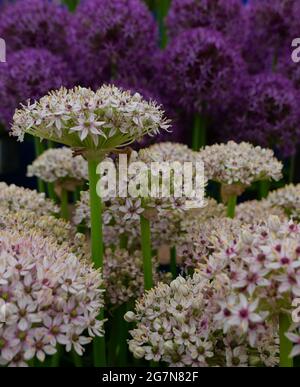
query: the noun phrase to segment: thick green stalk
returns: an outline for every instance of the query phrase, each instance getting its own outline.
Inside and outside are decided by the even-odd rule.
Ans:
[[[233,219],[235,216],[235,210],[237,202],[237,196],[235,195],[231,195],[228,200],[227,205],[227,215],[228,217]]]
[[[96,171],[98,162],[94,160],[88,160],[89,178],[90,205],[91,215],[91,247],[92,259],[96,269],[103,267],[103,263],[104,247],[103,243],[102,220],[102,205],[100,196],[98,196],[96,188],[97,186],[98,179]],[[94,367],[106,367],[106,359],[105,338],[96,337],[93,342],[94,358]],[[104,318],[104,311],[103,308],[98,318],[101,320]]]
[[[266,180],[263,180],[259,182],[260,199],[263,199],[267,197],[269,192],[270,186],[270,181]]]
[[[35,156],[37,157],[41,155],[44,151],[45,149],[43,144],[38,137],[34,137],[34,138]],[[41,192],[46,192],[46,186],[44,182],[40,179],[38,177],[37,181],[38,191]]]
[[[279,327],[280,349],[280,367],[293,367],[293,359],[289,358],[289,356],[292,350],[293,345],[291,342],[285,335],[290,327],[291,323],[290,318],[287,314],[283,313],[279,315]]]
[[[151,240],[151,235],[150,220],[146,219],[142,214],[140,218],[141,234],[141,240],[143,260],[144,278],[144,286],[145,290],[150,290],[153,286],[152,263]]]
[[[192,136],[192,149],[196,151],[198,151],[202,146],[203,148],[206,144],[206,121],[204,117],[197,113],[194,117],[193,131]]]
[[[69,210],[68,205],[69,207],[68,198],[68,192],[64,189],[62,189],[61,192],[61,217],[66,220],[69,220]]]
[[[176,247],[172,247],[170,250],[170,269],[172,274],[172,278],[175,279],[177,276],[177,270],[176,251]]]

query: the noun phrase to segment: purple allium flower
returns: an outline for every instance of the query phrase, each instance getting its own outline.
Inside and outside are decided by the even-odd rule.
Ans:
[[[299,0],[252,0],[247,8],[248,12],[247,33],[244,50],[244,56],[249,66],[249,70],[253,73],[257,73],[270,70],[275,67],[279,57],[290,47],[293,38],[297,37],[297,29],[293,28],[293,19],[295,19],[294,13],[296,10],[296,4]]]
[[[171,6],[167,19],[167,24],[170,37],[174,37],[183,31],[188,29],[201,27],[208,28],[224,33],[229,39],[235,42],[241,42],[243,37],[244,25],[244,9],[240,0],[173,0]]]
[[[163,53],[159,64],[157,74],[159,78],[157,82],[161,87],[162,92],[174,103],[190,113],[200,113],[206,115],[214,114],[219,108],[227,105],[234,96],[234,90],[238,89],[241,75],[243,74],[244,64],[237,51],[217,32],[207,29],[198,28],[198,29],[187,30],[179,35],[171,42]]]
[[[145,4],[139,0],[85,0],[80,3],[70,24],[69,37],[71,55],[77,68],[78,77],[84,86],[99,87],[102,83],[110,81],[118,76],[123,76],[134,73],[139,74],[146,73],[151,70],[151,58],[157,47],[158,33],[155,21]]]
[[[58,4],[45,0],[20,0],[8,4],[1,9],[0,16],[0,36],[6,41],[8,53],[14,51],[26,48],[43,48],[55,53],[63,54],[66,49],[66,29],[70,15],[67,9]]]
[[[25,103],[27,99],[38,99],[52,89],[56,89],[62,86],[69,86],[72,81],[72,76],[67,65],[61,58],[54,55],[47,50],[39,49],[25,49],[9,54],[7,61],[0,66],[0,98],[1,102],[0,111],[0,121],[7,125],[11,123],[14,111],[18,107],[20,103]]]
[[[300,118],[298,106],[299,93],[293,86],[292,82],[280,74],[268,73],[264,73],[250,77],[247,91],[240,102],[231,112],[231,106],[222,116],[216,117],[216,125],[223,140],[227,139],[244,140],[261,146],[273,148],[277,150],[284,156],[290,156],[295,153],[296,147],[299,142],[299,134]]]

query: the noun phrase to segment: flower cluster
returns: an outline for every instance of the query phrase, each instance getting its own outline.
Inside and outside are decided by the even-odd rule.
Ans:
[[[295,185],[291,184],[284,187],[274,191],[270,192],[267,198],[268,204],[274,208],[279,208],[283,210],[287,216],[292,218],[298,220],[300,219],[300,185]]]
[[[167,24],[169,35],[173,37],[188,29],[202,27],[207,28],[221,32],[229,39],[235,43],[241,43],[243,40],[243,31],[245,31],[244,24],[245,20],[242,5],[239,0],[204,0],[200,1],[194,0],[173,0],[167,17]]]
[[[50,200],[45,198],[45,193],[39,193],[35,191],[14,185],[15,184],[9,185],[3,182],[0,182],[0,207],[2,210],[7,209],[13,212],[17,212],[20,210],[26,210],[34,212],[37,216],[57,214],[59,211],[58,207]]]
[[[0,109],[0,119],[8,128],[11,123],[15,109],[18,108],[20,103],[25,103],[28,98],[37,99],[46,94],[49,90],[56,89],[62,86],[72,86],[72,75],[67,64],[60,57],[55,55],[49,51],[44,49],[28,48],[9,54],[6,63],[1,64],[0,69],[0,98],[2,101]]]
[[[102,292],[99,288],[102,284],[101,274],[89,265],[80,262],[76,256],[69,253],[68,249],[60,248],[55,244],[35,233],[27,233],[23,235],[13,231],[2,231],[0,237],[0,264],[1,278],[0,291],[1,307],[5,306],[5,314],[0,329],[0,355],[1,363],[13,366],[25,366],[26,362],[34,358],[44,362],[46,355],[56,354],[56,344],[63,345],[68,352],[73,348],[79,355],[83,355],[83,345],[89,344],[94,336],[101,336],[103,332],[102,328],[103,322],[96,319],[103,304]],[[88,330],[88,338],[82,333]]]
[[[244,224],[254,224],[258,222],[263,221],[271,215],[279,216],[282,220],[285,216],[285,212],[279,207],[274,207],[271,205],[269,200],[264,199],[259,201],[255,200],[247,201],[240,204],[236,207],[235,218],[242,222]]]
[[[144,290],[143,261],[142,255],[140,251],[135,251],[131,253],[127,250],[118,248],[114,251],[110,248],[105,250],[105,256],[103,274],[104,282],[106,291],[105,295],[109,303],[114,306],[117,305],[121,305],[129,301],[134,300],[142,295]],[[158,266],[159,266],[157,258],[153,258],[153,267],[152,265],[154,282],[156,283],[160,280],[168,281],[168,274],[163,274],[158,272]]]
[[[244,366],[251,365],[251,353],[256,355],[256,363],[264,364],[271,357],[275,357],[278,352],[274,338],[272,334],[268,337],[266,328],[264,340],[262,336],[259,341],[261,350],[254,351],[239,337],[231,333],[222,334],[219,321],[216,317],[218,310],[218,300],[224,298],[230,291],[228,285],[220,278],[212,282],[197,272],[193,277],[179,277],[168,285],[160,284],[148,292],[137,302],[135,312],[127,312],[125,316],[126,321],[137,323],[136,328],[131,331],[132,338],[129,342],[129,348],[136,358],[143,358],[157,362],[162,361],[171,366],[196,366],[200,367],[213,366]],[[277,349],[266,359],[262,358],[261,353],[275,347]]]
[[[26,48],[31,48],[46,49],[55,54],[63,55],[66,51],[67,41],[67,28],[70,16],[68,12],[64,7],[60,6],[54,2],[37,0],[19,0],[1,8],[0,17],[0,36],[5,39],[8,51],[17,51]]]
[[[75,227],[70,223],[64,220],[55,218],[54,216],[37,214],[36,212],[25,210],[20,210],[16,212],[12,212],[7,209],[2,209],[0,215],[0,230],[13,230],[21,232],[25,229],[28,231],[32,230],[37,232],[42,236],[51,240],[61,247],[67,247],[71,253],[75,254],[79,258],[88,261],[90,260],[89,246],[85,237],[83,234],[77,232]]]
[[[198,28],[185,31],[173,39],[164,51],[158,62],[161,67],[157,72],[162,92],[166,94],[166,99],[173,100],[175,95],[177,99],[176,104],[190,113],[210,115],[220,108],[220,106],[225,107],[233,97],[240,84],[244,66],[243,62],[239,55],[238,51],[233,49],[228,42],[225,41],[222,35],[215,31],[202,28]]]
[[[247,11],[247,36],[245,40],[244,55],[248,63],[250,72],[257,73],[270,70],[276,67],[277,59],[289,48],[294,37],[295,26],[292,21],[296,18],[297,12],[297,0],[281,1],[283,0],[251,0]]]
[[[16,111],[12,128],[12,133],[22,141],[26,132],[39,137],[52,140],[74,147],[82,147],[94,150],[98,149],[103,152],[114,149],[120,146],[129,144],[147,134],[152,135],[158,133],[160,129],[169,129],[169,123],[163,116],[163,112],[155,102],[147,102],[137,93],[132,95],[113,86],[103,86],[95,92],[90,89],[79,87],[69,90],[64,88],[50,93],[34,103]]]
[[[278,320],[279,313],[290,313],[293,299],[300,296],[300,230],[299,225],[290,221],[280,221],[278,217],[272,215],[268,220],[260,224],[243,227],[234,239],[223,239],[221,243],[214,244],[212,253],[207,260],[206,265],[200,265],[200,269],[211,281],[221,275],[230,285],[232,289],[232,294],[220,303],[221,310],[217,318],[222,322],[224,333],[233,328],[242,336],[247,336],[251,346],[255,346],[257,338],[264,326]]]
[[[74,180],[79,182],[88,180],[88,166],[86,160],[80,155],[74,157],[72,150],[66,147],[61,148],[51,149],[46,151],[33,162],[33,164],[28,166],[27,175],[29,177],[35,176],[47,182],[58,182]]]
[[[210,146],[206,146],[200,153],[205,166],[205,169],[209,179],[226,185],[239,184],[247,186],[256,181],[273,179],[280,180],[283,166],[274,156],[274,152],[270,149],[266,149],[243,142],[238,144],[230,140],[227,144],[217,144]]]
[[[123,79],[134,74],[138,77],[145,76],[151,69],[150,65],[153,55],[157,49],[158,37],[158,30],[154,19],[144,3],[138,0],[112,0],[108,1],[96,0],[85,0],[80,3],[71,19],[68,30],[68,37],[71,55],[81,84],[90,87],[97,88],[106,82],[110,82],[117,77]]]

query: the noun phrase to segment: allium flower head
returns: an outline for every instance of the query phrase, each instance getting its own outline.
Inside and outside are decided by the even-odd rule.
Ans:
[[[58,219],[51,215],[42,215],[32,211],[24,210],[20,210],[16,212],[10,211],[7,209],[1,209],[0,218],[0,230],[11,230],[21,232],[25,229],[28,231],[34,231],[39,233],[39,235],[52,240],[61,247],[67,247],[71,253],[73,253],[79,258],[90,262],[90,256],[89,245],[84,235],[85,234],[78,233],[74,225],[62,219]]]
[[[72,86],[72,76],[67,64],[59,57],[44,49],[39,49],[27,48],[22,50],[9,54],[6,63],[2,63],[0,67],[0,98],[2,102],[0,109],[0,121],[8,126],[11,124],[15,109],[18,108],[20,103],[24,103],[29,99],[36,99],[41,97],[49,91],[64,86]]]
[[[17,51],[26,48],[33,48],[46,49],[56,54],[62,54],[66,51],[67,35],[66,29],[70,15],[66,8],[59,5],[52,1],[30,0],[18,0],[8,4],[1,9],[0,16],[0,35],[6,42],[8,52]]]
[[[190,277],[179,277],[167,285],[160,284],[146,293],[136,304],[135,312],[129,311],[125,316],[125,320],[136,323],[136,328],[130,331],[132,338],[129,342],[129,349],[136,358],[143,358],[147,360],[162,361],[171,366],[196,366],[200,367],[215,366],[225,366],[228,361],[228,350],[233,351],[232,359],[235,366],[238,355],[241,351],[248,355],[257,351],[250,349],[246,342],[233,333],[223,334],[220,329],[221,325],[215,317],[219,309],[219,299],[225,299],[230,291],[230,287],[221,277],[213,281],[208,280],[202,275],[197,273]],[[246,305],[251,311],[249,319],[256,319],[256,315],[252,310],[255,305]],[[251,364],[246,355],[246,359],[239,359],[246,365]],[[265,349],[274,341],[272,337],[264,346]],[[240,347],[238,352],[235,348]],[[263,332],[266,334],[267,328]]]
[[[130,92],[123,91],[113,86],[102,86],[97,92],[84,88],[78,87],[68,90],[64,88],[52,92],[30,105],[24,106],[15,112],[12,133],[22,141],[26,132],[43,139],[48,139],[74,147],[87,149],[93,153],[101,152],[106,153],[116,148],[130,144],[146,134],[152,135],[159,133],[159,129],[168,129],[169,123],[163,116],[164,112],[153,102],[147,102],[138,94],[131,95]]]
[[[251,77],[248,90],[246,91],[247,103],[237,116],[234,125],[236,138],[254,143],[261,146],[275,148],[284,156],[290,156],[295,153],[296,147],[299,141],[299,111],[297,102],[298,98],[298,93],[295,89],[291,81],[279,74],[271,74],[266,73]]]
[[[260,221],[264,221],[266,219],[271,215],[279,216],[282,220],[285,216],[285,213],[281,208],[277,207],[273,207],[269,200],[264,199],[259,201],[255,200],[247,201],[240,204],[236,207],[235,219],[237,219],[244,224],[254,224]]]
[[[88,166],[86,160],[80,155],[74,157],[72,150],[66,147],[61,148],[50,149],[46,151],[33,162],[33,164],[28,166],[27,175],[29,177],[35,176],[47,182],[57,182],[70,181],[74,180],[78,182],[88,180]]]
[[[152,57],[157,48],[158,40],[158,30],[154,19],[147,7],[141,0],[85,0],[80,2],[70,24],[68,32],[69,36],[69,44],[74,62],[77,69],[77,74],[81,82],[85,86],[96,88],[106,82],[110,82],[117,77],[124,77],[134,73],[138,75],[149,72]]]
[[[50,199],[46,199],[44,193],[39,193],[36,191],[17,186],[13,184],[8,186],[5,182],[0,182],[0,208],[4,210],[6,209],[12,212],[17,212],[20,210],[25,210],[35,212],[35,214],[40,216],[45,215],[49,215],[58,213],[59,209]]]
[[[292,21],[296,18],[295,8],[298,2],[297,0],[251,0],[247,10],[248,11],[247,36],[244,49],[244,55],[248,63],[251,72],[257,73],[270,70],[275,66],[278,59],[286,50],[290,46],[295,33],[295,29]]]
[[[295,185],[291,184],[284,187],[274,191],[270,192],[266,200],[271,207],[281,209],[289,217],[295,219],[299,221],[300,217],[300,185]]]
[[[266,220],[260,223],[241,227],[239,233],[236,233],[234,239],[226,238],[211,240],[212,253],[208,258],[206,264],[200,265],[200,271],[212,281],[220,276],[229,284],[232,290],[232,294],[226,301],[220,303],[221,311],[215,318],[222,322],[224,333],[234,329],[238,335],[247,336],[251,346],[256,348],[258,338],[263,327],[272,325],[283,311],[287,313],[292,312],[292,301],[300,296],[300,225],[292,221],[282,220],[275,216],[271,216]]]
[[[160,60],[158,75],[161,88],[165,90],[168,98],[172,100],[176,95],[177,104],[189,112],[205,114],[210,114],[214,113],[216,109],[229,103],[236,89],[238,89],[244,66],[237,50],[233,49],[227,41],[219,33],[212,30],[200,28],[185,31],[172,40],[164,51]]]
[[[244,27],[244,14],[241,2],[237,0],[173,0],[167,17],[167,24],[169,35],[173,38],[183,31],[188,29],[201,27],[208,28],[224,33],[227,38],[233,42],[242,42]]]
[[[0,240],[0,265],[1,271],[0,298],[5,301],[7,308],[4,324],[0,328],[0,356],[2,364],[15,365],[26,365],[26,361],[36,358],[43,362],[46,356],[56,354],[56,344],[63,345],[68,352],[73,348],[81,356],[84,350],[83,345],[89,343],[95,335],[99,336],[103,334],[102,321],[97,320],[103,301],[102,291],[98,288],[102,285],[101,275],[89,265],[79,261],[77,257],[64,248],[60,248],[55,244],[35,233],[22,234],[10,231],[1,231]],[[83,335],[87,329],[89,337]]]
[[[281,179],[283,165],[274,156],[274,152],[269,149],[265,149],[258,146],[254,146],[249,143],[243,142],[238,144],[233,141],[223,144],[217,144],[210,146],[206,146],[200,153],[209,179],[216,181],[220,183],[229,185],[233,184],[250,185],[255,181],[272,179],[277,180]]]

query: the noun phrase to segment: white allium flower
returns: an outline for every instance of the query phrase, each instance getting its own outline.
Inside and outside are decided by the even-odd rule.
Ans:
[[[40,100],[16,110],[12,130],[12,134],[22,141],[26,132],[43,139],[49,139],[72,147],[83,148],[93,151],[107,152],[132,143],[146,134],[153,135],[158,134],[160,129],[167,130],[170,122],[164,118],[164,113],[154,101],[146,102],[139,93],[132,94],[128,91],[124,91],[112,85],[104,85],[95,92],[90,89],[79,87],[68,90],[64,88],[50,92]]]
[[[291,184],[284,187],[274,191],[270,192],[267,198],[269,205],[275,208],[281,208],[285,212],[287,216],[299,220],[300,218],[300,184],[296,185]]]
[[[28,360],[37,357],[40,361],[44,360],[46,355],[54,355],[57,343],[65,346],[68,352],[73,346],[78,355],[82,355],[82,344],[92,341],[90,337],[83,337],[84,331],[93,329],[92,335],[103,336],[103,321],[96,320],[103,306],[102,281],[101,274],[90,265],[81,261],[65,247],[60,247],[49,239],[45,239],[36,232],[19,233],[9,230],[0,232],[0,265],[1,271],[0,298],[10,305],[8,317],[0,328],[0,363],[12,366],[24,366]]]
[[[61,182],[73,180],[81,182],[88,180],[88,165],[86,160],[81,155],[74,156],[71,149],[66,147],[61,148],[51,149],[47,150],[34,161],[33,164],[28,166],[27,173],[27,177],[37,177],[46,182]]]
[[[25,229],[28,230],[36,231],[45,238],[51,238],[54,242],[60,246],[67,246],[70,250],[73,253],[78,257],[90,261],[90,250],[89,245],[84,235],[77,232],[76,227],[72,224],[62,219],[58,219],[50,215],[40,215],[33,211],[21,210],[17,212],[12,212],[8,210],[3,210],[0,214],[0,230],[12,230],[21,232]]]
[[[130,333],[132,338],[129,342],[129,350],[138,358],[143,357],[148,360],[162,361],[171,366],[193,366],[197,367],[218,366],[225,366],[229,362],[236,362],[235,355],[242,354],[242,350],[234,349],[239,346],[244,348],[243,356],[247,354],[247,359],[243,357],[240,361],[246,366],[250,365],[248,357],[252,353],[259,355],[256,348],[251,348],[245,339],[241,338],[233,329],[226,333],[222,333],[222,319],[218,321],[215,317],[219,309],[219,301],[226,298],[231,292],[230,284],[223,280],[221,276],[211,281],[200,273],[196,273],[191,277],[178,277],[169,285],[161,284],[147,292],[136,304],[135,312],[127,312],[124,319],[136,322],[136,326]],[[274,341],[273,337],[263,344],[269,347]]]
[[[235,218],[241,221],[242,223],[251,224],[267,219],[271,215],[275,215],[283,219],[285,215],[283,210],[278,207],[274,207],[270,204],[269,200],[264,199],[260,201],[255,200],[247,201],[240,204],[236,207]]]
[[[0,182],[0,209],[8,209],[9,211],[16,212],[20,210],[27,210],[32,211],[36,213],[36,215],[44,215],[55,214],[59,212],[59,208],[49,199],[46,198],[44,193],[38,193],[37,191],[23,188],[24,187],[19,187],[13,184],[8,186],[6,183]]]
[[[282,177],[282,171],[283,165],[275,158],[272,150],[254,146],[249,143],[243,142],[238,144],[230,140],[227,144],[218,144],[207,146],[199,152],[204,163],[205,169],[208,179],[213,180],[225,185],[239,184],[248,186],[256,181],[273,179],[277,181]]]

